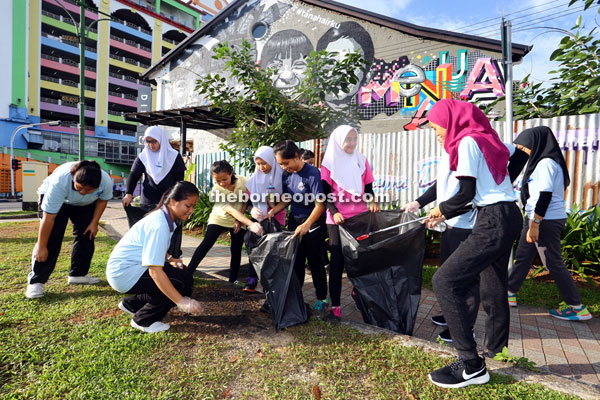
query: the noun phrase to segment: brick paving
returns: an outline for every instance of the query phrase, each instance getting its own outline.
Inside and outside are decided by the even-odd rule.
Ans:
[[[509,353],[516,356],[523,356],[534,362],[543,370],[596,385],[600,385],[600,318],[594,318],[590,321],[580,322],[563,321],[550,317],[547,310],[528,306],[511,307],[511,323],[509,345]],[[437,336],[444,328],[431,324],[430,317],[441,313],[435,295],[431,290],[423,288],[413,336],[434,342]],[[202,272],[226,279],[229,262],[229,249],[225,246],[216,244],[199,266]],[[111,201],[102,219],[106,231],[114,237],[119,237],[127,231],[127,223],[124,212],[119,202]],[[342,291],[342,301],[341,308],[344,319],[362,322],[361,314],[355,307],[350,295],[352,287],[348,279],[344,276]],[[188,261],[200,240],[196,238],[184,235],[183,245],[184,259]],[[477,343],[481,346],[484,340],[484,325],[485,314],[481,309],[474,329]],[[310,274],[307,274],[303,290],[305,301],[311,305],[315,301],[314,289]],[[244,254],[242,265],[247,264],[247,258]]]

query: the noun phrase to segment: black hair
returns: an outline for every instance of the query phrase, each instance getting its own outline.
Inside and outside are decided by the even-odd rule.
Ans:
[[[314,152],[310,150],[307,149],[303,149],[302,152],[301,156],[303,160],[308,160],[306,159],[314,158],[315,156]]]
[[[293,60],[300,58],[306,58],[314,48],[307,36],[299,30],[291,29],[284,30],[279,31],[269,38],[265,44],[262,51],[260,64],[262,69],[266,69],[272,60],[283,58],[290,58]]]
[[[81,185],[90,187],[95,189],[99,187],[102,179],[102,173],[101,169],[99,165],[96,161],[84,160],[77,163],[72,166],[70,172],[75,182]]]
[[[368,32],[359,24],[353,21],[347,21],[339,24],[339,28],[332,27],[318,40],[316,48],[317,52],[327,48],[328,44],[343,38],[349,38],[354,40],[361,48],[365,59],[370,67],[374,59],[374,50],[372,38]],[[362,84],[366,79],[369,71],[366,71],[360,84]]]
[[[281,158],[286,159],[292,159],[296,157],[296,156],[301,157],[300,150],[294,142],[290,140],[279,141],[273,148],[275,156],[280,153]]]
[[[168,204],[171,199],[175,201],[183,201],[188,197],[194,195],[199,197],[199,191],[197,187],[192,183],[187,181],[179,181],[174,185],[166,191],[163,194],[155,210],[158,209],[164,205]]]
[[[231,180],[232,184],[236,182],[237,178],[236,176],[233,168],[229,162],[225,160],[221,160],[213,163],[211,167],[211,173],[213,174],[217,174],[221,172],[225,172],[232,175]]]

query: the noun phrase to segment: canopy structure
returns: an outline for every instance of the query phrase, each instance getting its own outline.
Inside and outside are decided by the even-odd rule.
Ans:
[[[205,106],[193,106],[187,108],[130,113],[125,115],[126,120],[137,122],[141,124],[150,126],[159,125],[175,127],[179,127],[181,135],[181,143],[186,143],[186,132],[188,128],[210,131],[211,133],[223,138],[227,136],[235,126],[234,122],[231,118],[224,117],[209,107]],[[181,146],[182,155],[185,151],[185,146]]]

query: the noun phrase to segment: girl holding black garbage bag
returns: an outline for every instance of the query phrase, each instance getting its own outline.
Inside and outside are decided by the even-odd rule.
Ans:
[[[283,200],[268,212],[268,218],[272,218],[285,208],[291,204],[288,222],[288,229],[295,232],[293,236],[303,236],[295,258],[294,271],[301,285],[303,284],[305,275],[305,263],[307,259],[316,293],[316,301],[313,308],[318,311],[324,311],[328,308],[327,291],[327,279],[322,257],[323,248],[325,240],[325,223],[324,206],[325,198],[321,181],[321,176],[317,168],[304,162],[301,157],[299,149],[293,141],[287,140],[277,143],[274,147],[275,156],[278,163],[284,171],[282,183],[283,196],[290,197],[289,201]]]
[[[106,274],[109,285],[119,292],[133,294],[119,303],[118,307],[124,312],[132,316],[131,327],[149,333],[155,333],[167,330],[171,327],[160,321],[174,305],[184,313],[199,314],[203,311],[200,303],[189,297],[192,293],[193,277],[185,268],[181,259],[172,259],[167,252],[176,224],[189,218],[198,199],[199,192],[193,183],[182,181],[165,192],[157,208],[135,224],[123,237],[113,250],[107,264]]]
[[[255,166],[255,171],[248,181],[246,185],[252,204],[251,214],[252,218],[260,223],[266,218],[269,210],[274,207],[279,198],[282,193],[282,180],[283,170],[276,161],[272,147],[266,146],[261,146],[256,151],[254,156]],[[258,282],[258,277],[253,267],[250,267],[246,285],[243,290],[249,292],[254,292]],[[285,226],[286,213],[285,208],[273,217],[283,226]]]
[[[525,208],[525,222],[516,254],[516,261],[510,273],[508,284],[508,297],[509,305],[517,307],[516,294],[526,277],[536,251],[554,279],[567,305],[568,306],[550,310],[549,314],[558,319],[578,321],[591,319],[592,316],[581,300],[581,296],[570,273],[565,265],[562,257],[561,236],[567,217],[565,209],[564,193],[570,182],[567,166],[557,141],[551,129],[544,126],[527,129],[520,133],[514,141],[515,145],[530,156],[524,175],[521,190],[521,198]]]
[[[243,241],[245,231],[241,226],[247,225],[250,230],[259,235],[263,234],[261,224],[252,221],[244,215],[247,205],[246,197],[247,191],[247,178],[243,176],[237,176],[234,172],[233,167],[225,160],[213,162],[211,169],[211,174],[215,184],[211,190],[210,197],[214,205],[209,217],[208,224],[202,241],[196,249],[188,266],[188,271],[193,273],[208,252],[213,246],[221,233],[229,231],[231,236],[231,244],[230,249],[231,253],[229,277],[229,282],[236,282],[240,266]]]
[[[321,178],[325,194],[330,196],[333,201],[326,201],[326,223],[329,236],[329,243],[331,254],[331,260],[329,264],[329,287],[331,302],[330,314],[337,319],[341,319],[340,301],[344,260],[342,251],[339,227],[346,219],[367,211],[380,212],[380,206],[375,200],[372,185],[374,180],[371,168],[366,157],[357,150],[358,136],[356,129],[348,125],[341,125],[334,130],[330,136],[321,167]],[[365,198],[367,194],[371,196],[371,200],[368,204]]]
[[[485,115],[472,103],[446,99],[437,102],[426,115],[445,151],[449,154],[450,170],[454,171],[459,182],[458,193],[431,210],[427,223],[434,224],[453,217],[471,201],[477,207],[478,215],[472,232],[445,261],[433,277],[433,286],[459,357],[458,362],[429,373],[429,379],[438,386],[454,388],[487,383],[489,378],[484,359],[477,353],[477,346],[472,334],[475,317],[479,307],[478,294],[488,315],[486,323],[486,346],[491,353],[500,352],[508,343],[510,316],[506,295],[508,276],[507,267],[513,242],[518,237],[522,224],[522,217],[518,208],[507,168],[510,153],[491,126]]]

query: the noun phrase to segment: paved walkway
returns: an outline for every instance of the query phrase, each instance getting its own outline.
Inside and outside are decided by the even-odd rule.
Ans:
[[[523,306],[511,309],[511,321],[509,351],[512,355],[523,356],[536,363],[543,370],[596,385],[600,392],[600,317],[584,322],[567,322],[550,317],[545,309]],[[441,312],[433,291],[423,289],[414,332],[415,337],[435,342],[436,336],[443,329],[432,324],[429,318]],[[199,266],[199,270],[222,279],[227,279],[229,260],[229,250],[227,246],[216,244]],[[119,202],[111,201],[102,219],[105,231],[116,238],[124,234],[128,228],[125,214]],[[362,322],[362,317],[355,307],[350,295],[351,285],[348,279],[344,276],[342,292],[342,312],[344,319]],[[184,260],[188,262],[196,247],[201,241],[197,238],[184,235],[183,246]],[[307,274],[304,290],[305,301],[312,305],[315,299],[311,276]],[[484,314],[481,310],[475,328],[476,341],[481,345],[484,339]],[[243,256],[242,265],[248,264],[247,257]],[[241,273],[245,271],[243,266]]]

